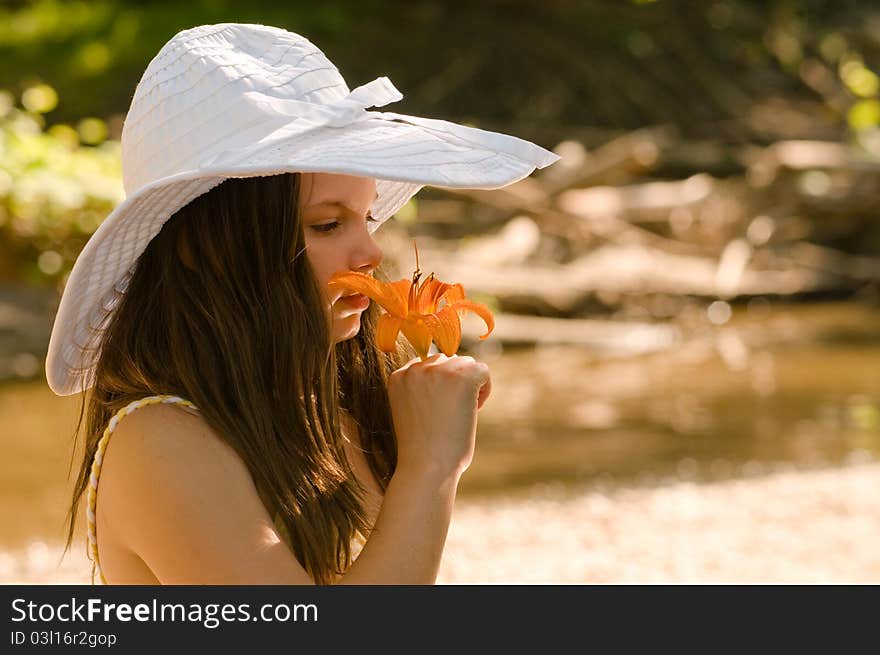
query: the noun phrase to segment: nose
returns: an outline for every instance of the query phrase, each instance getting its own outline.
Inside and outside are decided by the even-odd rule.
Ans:
[[[356,248],[353,250],[350,265],[351,270],[369,274],[380,265],[383,258],[383,252],[367,229],[364,228],[358,240]]]

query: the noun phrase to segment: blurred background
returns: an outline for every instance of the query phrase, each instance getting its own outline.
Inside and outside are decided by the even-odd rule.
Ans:
[[[406,97],[392,111],[453,120],[530,139],[562,155],[562,161],[504,189],[491,191],[424,190],[377,233],[391,271],[408,278],[415,265],[410,243],[417,238],[423,270],[457,283],[496,312],[496,331],[480,343],[481,321],[466,319],[463,350],[491,364],[494,394],[481,412],[475,461],[462,481],[439,583],[880,582],[880,219],[880,6],[868,0],[565,1],[385,2],[376,0],[304,2],[8,0],[0,4],[0,434],[0,582],[88,583],[84,533],[62,561],[63,521],[73,480],[67,478],[80,397],[57,398],[47,387],[43,367],[52,321],[69,270],[89,236],[122,197],[119,134],[135,87],[148,61],[175,32],[198,24],[234,21],[276,25],[308,36],[336,63],[351,88],[386,74]]]

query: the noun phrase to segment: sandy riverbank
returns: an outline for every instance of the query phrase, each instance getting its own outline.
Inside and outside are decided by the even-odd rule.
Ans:
[[[438,583],[796,583],[880,583],[880,462],[838,469],[777,474],[705,484],[680,483],[656,488],[621,489],[605,492],[594,489],[540,490],[528,494],[488,499],[458,499]],[[58,564],[61,548],[36,541],[21,553],[0,552],[0,583],[88,583],[90,569],[81,542]]]

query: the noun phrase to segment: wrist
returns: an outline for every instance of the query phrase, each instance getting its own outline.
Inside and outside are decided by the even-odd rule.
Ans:
[[[391,479],[406,480],[407,486],[412,485],[429,486],[436,489],[456,490],[461,477],[461,472],[438,466],[432,464],[418,465],[399,463]]]

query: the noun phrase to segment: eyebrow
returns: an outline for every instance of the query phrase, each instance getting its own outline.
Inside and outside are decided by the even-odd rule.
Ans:
[[[328,207],[339,208],[347,211],[353,214],[359,213],[354,209],[348,205],[340,201],[325,201],[311,205],[306,209],[311,209],[321,207]],[[374,198],[374,202],[378,197],[378,192]]]

